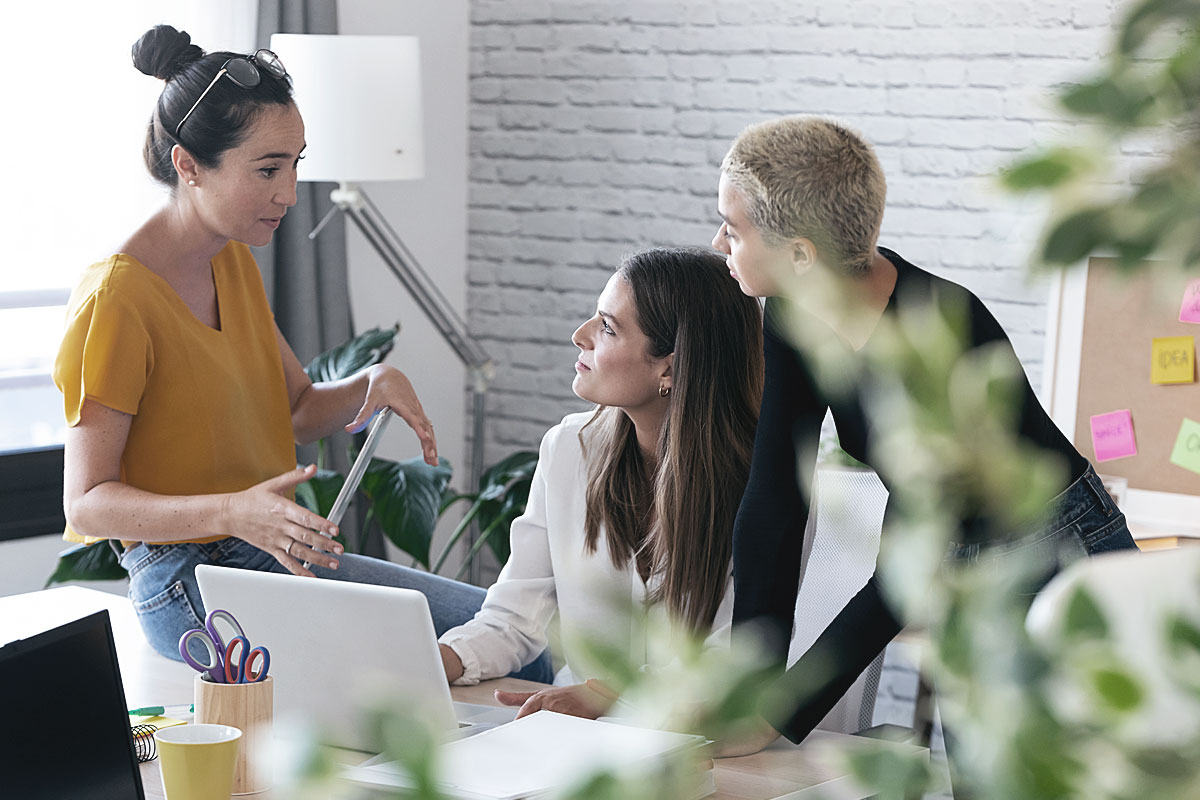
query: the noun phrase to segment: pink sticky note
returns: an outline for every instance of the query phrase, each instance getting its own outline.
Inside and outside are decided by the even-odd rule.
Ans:
[[[1092,439],[1097,462],[1101,462],[1138,454],[1133,428],[1130,410],[1120,410],[1109,413],[1091,416],[1090,420]]]
[[[1182,322],[1200,324],[1200,279],[1195,279],[1189,283],[1184,292],[1179,319]]]

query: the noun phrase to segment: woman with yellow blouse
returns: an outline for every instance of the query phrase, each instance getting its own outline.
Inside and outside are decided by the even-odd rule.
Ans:
[[[351,555],[322,536],[338,533],[335,525],[293,502],[295,487],[314,476],[314,466],[296,468],[294,447],[342,430],[361,431],[375,412],[389,406],[417,432],[426,463],[437,464],[435,432],[406,376],[391,366],[377,365],[341,381],[313,384],[276,326],[249,245],[265,246],[296,199],[296,168],[305,146],[304,124],[291,96],[291,81],[275,53],[204,53],[185,33],[161,25],[145,33],[132,49],[135,67],[166,82],[148,126],[144,155],[150,174],[170,191],[168,202],[127,239],[117,254],[87,268],[70,301],[66,331],[54,369],[68,418],[64,496],[69,541],[110,540],[130,575],[130,594],[150,643],[163,654],[177,659],[179,635],[202,622],[204,611],[194,577],[195,565],[205,563],[418,588],[428,592],[439,632],[471,617],[475,608],[438,620],[437,579],[384,561]]]

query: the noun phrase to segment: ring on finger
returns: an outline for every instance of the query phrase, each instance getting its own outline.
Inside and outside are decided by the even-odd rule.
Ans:
[[[285,549],[285,553],[289,556],[291,556],[291,547],[295,544],[296,540],[291,539]]]

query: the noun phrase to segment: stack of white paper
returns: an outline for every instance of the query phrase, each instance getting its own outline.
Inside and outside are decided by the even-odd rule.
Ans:
[[[445,745],[440,751],[438,777],[441,790],[451,796],[473,800],[516,800],[520,798],[535,798],[572,785],[597,771],[611,771],[653,766],[655,760],[702,745],[703,737],[590,720],[541,710],[530,716]],[[357,782],[384,787],[411,787],[405,772],[394,762],[349,768],[346,776]],[[696,798],[713,792],[710,773],[698,773]]]

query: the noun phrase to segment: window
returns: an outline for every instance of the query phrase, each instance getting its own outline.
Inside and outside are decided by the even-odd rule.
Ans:
[[[71,286],[84,267],[111,254],[164,200],[164,192],[148,177],[140,157],[147,120],[162,83],[133,69],[129,48],[141,33],[160,21],[188,31],[195,42],[208,50],[228,49],[243,52],[253,49],[257,3],[240,0],[129,0],[119,3],[84,3],[44,1],[6,8],[0,15],[0,49],[13,69],[3,88],[5,146],[0,161],[5,187],[0,194],[0,218],[4,224],[5,267],[0,272],[0,455],[10,473],[19,473],[23,455],[32,453],[29,463],[47,463],[46,452],[61,446],[65,435],[62,400],[50,377]]]
[[[0,219],[6,220],[5,267],[0,284],[0,451],[59,445],[65,433],[60,398],[48,376],[62,328],[63,308],[80,269],[109,255],[163,200],[163,191],[148,178],[140,158],[145,126],[162,82],[136,72],[130,61],[130,45],[151,25],[164,21],[189,31],[202,48],[252,50],[256,3],[237,2],[134,0],[120,3],[29,3],[7,11],[0,38],[8,63],[20,65],[21,78],[5,81],[6,153],[3,169],[7,190],[0,194]]]

